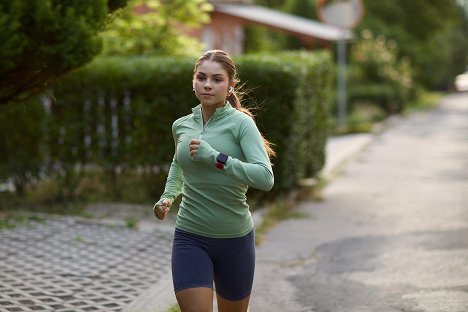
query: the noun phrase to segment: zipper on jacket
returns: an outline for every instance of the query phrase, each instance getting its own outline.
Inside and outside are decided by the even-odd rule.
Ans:
[[[203,116],[201,119],[201,123],[202,127],[201,132],[199,136],[199,139],[203,139],[203,136],[205,132],[208,125],[212,120],[214,116],[214,114],[207,122],[204,126],[203,123]]]

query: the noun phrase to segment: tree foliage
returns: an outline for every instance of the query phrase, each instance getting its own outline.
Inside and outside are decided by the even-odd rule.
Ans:
[[[184,31],[190,29],[197,27],[209,21],[209,12],[213,7],[204,0],[132,0],[126,9],[121,12],[103,35],[105,48],[104,53],[108,55],[185,55],[193,53],[199,53],[202,47],[198,41],[188,36]]]
[[[126,0],[79,0],[65,2],[58,0],[10,0],[0,3],[0,66],[0,105],[15,100],[21,100],[42,91],[54,81],[66,73],[89,62],[101,49],[101,40],[98,35],[108,21],[109,13],[125,5]]]
[[[388,113],[394,113],[402,110],[405,104],[412,99],[414,92],[413,70],[408,57],[399,59],[397,56],[398,52],[398,46],[395,40],[388,40],[382,35],[375,37],[370,30],[364,30],[360,35],[359,39],[355,44],[350,54],[350,61],[348,75],[349,86],[348,88],[351,107],[360,102],[362,103],[378,105]]]
[[[457,71],[464,68],[468,61],[468,26],[467,15],[457,0],[435,0],[431,1],[419,0],[408,1],[404,0],[388,0],[380,1],[364,0],[366,11],[365,17],[358,30],[369,29],[376,34],[381,34],[390,39],[397,40],[399,47],[399,57],[409,57],[416,71],[416,80],[426,87],[431,88],[447,88]]]
[[[389,40],[394,40],[398,45],[398,59],[409,58],[415,71],[415,79],[422,87],[445,89],[449,88],[454,76],[463,71],[468,62],[468,14],[467,5],[463,6],[464,0],[435,0],[431,1],[421,0],[379,0],[362,0],[365,8],[365,14],[362,22],[355,30],[357,39],[362,30],[369,30],[377,37],[382,35]],[[255,3],[287,12],[292,14],[317,20],[315,9],[316,0],[256,0]],[[260,44],[270,37],[274,39],[274,35],[268,35],[263,38],[256,38],[255,36],[263,35],[261,31],[249,33],[247,46],[253,47],[249,50],[268,49],[268,45]],[[298,40],[289,39],[280,41],[281,47],[274,46],[276,50],[281,49],[293,49],[304,48]]]

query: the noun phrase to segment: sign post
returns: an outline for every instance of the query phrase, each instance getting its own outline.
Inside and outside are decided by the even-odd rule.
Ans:
[[[343,128],[346,124],[346,47],[345,30],[354,28],[362,19],[364,12],[364,7],[361,0],[319,0],[317,3],[317,12],[320,19],[325,23],[340,27],[342,36],[341,34],[338,44],[338,127]]]

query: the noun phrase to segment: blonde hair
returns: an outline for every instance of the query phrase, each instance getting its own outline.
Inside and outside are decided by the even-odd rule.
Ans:
[[[209,50],[202,54],[198,59],[195,64],[194,69],[194,76],[201,62],[206,61],[211,61],[219,63],[226,71],[228,75],[229,83],[231,86],[234,82],[235,86],[240,81],[237,74],[237,70],[234,62],[230,56],[225,51],[221,50]],[[246,114],[254,120],[254,116],[250,110],[242,106],[241,102],[244,92],[240,90],[240,86],[236,88],[234,88],[227,98],[227,100],[232,107]],[[273,148],[274,144],[270,142],[262,135],[262,139],[266,150],[269,157],[274,157],[276,153]]]

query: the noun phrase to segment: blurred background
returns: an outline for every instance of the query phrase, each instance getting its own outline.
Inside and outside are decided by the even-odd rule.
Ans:
[[[152,206],[162,192],[174,147],[171,131],[172,122],[198,104],[191,87],[194,60],[206,49],[224,49],[234,56],[247,95],[244,100],[255,112],[259,128],[276,146],[278,156],[274,159],[276,180],[275,191],[268,194],[251,190],[250,199],[252,208],[294,191],[300,180],[319,177],[326,160],[325,147],[329,136],[372,131],[376,124],[395,114],[401,115],[430,107],[445,93],[467,91],[468,41],[468,0],[406,0],[354,1],[363,7],[363,17],[353,29],[342,30],[319,20],[317,10],[318,0],[232,0],[228,1],[186,0],[96,0],[64,2],[53,0],[11,0],[0,3],[0,197],[0,229],[13,226],[25,217],[17,212],[26,211],[86,215],[86,207],[94,203],[128,203]],[[337,42],[345,39],[346,49],[347,112],[345,125],[337,124]]]

